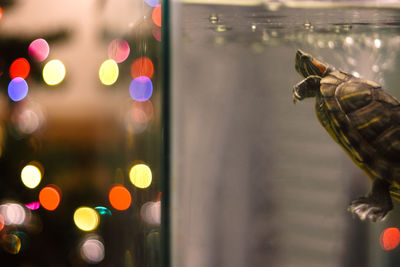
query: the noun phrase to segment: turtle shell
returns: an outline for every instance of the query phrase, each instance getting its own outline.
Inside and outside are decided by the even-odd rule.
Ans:
[[[339,143],[349,155],[357,165],[365,171],[371,179],[383,179],[391,183],[395,188],[390,190],[393,192],[396,188],[400,188],[400,102],[382,89],[380,85],[374,82],[361,79],[344,72],[338,71],[333,71],[321,79],[320,86],[320,91],[316,97],[316,112],[319,120],[335,141]]]

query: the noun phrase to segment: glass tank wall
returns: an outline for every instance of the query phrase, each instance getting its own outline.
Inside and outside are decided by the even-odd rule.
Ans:
[[[158,0],[109,1],[105,0],[91,1],[18,1],[0,0],[0,266],[160,266],[161,168],[162,162],[161,119],[161,5]]]
[[[303,79],[295,70],[295,57],[297,48],[352,75],[377,82],[391,95],[400,98],[399,80],[400,52],[400,6],[379,1],[364,2],[236,1],[175,1],[171,8],[171,152],[171,172],[172,190],[171,219],[172,267],[230,266],[309,267],[314,266],[337,267],[398,266],[400,251],[399,243],[400,209],[398,202],[383,222],[372,223],[353,216],[346,210],[351,201],[369,192],[372,183],[322,127],[315,114],[315,100],[310,98],[293,104],[292,87]]]

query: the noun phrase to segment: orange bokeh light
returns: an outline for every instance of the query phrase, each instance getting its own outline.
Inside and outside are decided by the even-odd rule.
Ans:
[[[146,57],[142,57],[138,58],[132,63],[131,68],[131,74],[132,78],[136,78],[141,76],[145,76],[151,79],[153,75],[154,71],[154,67],[152,62],[150,58]]]
[[[30,65],[28,61],[24,58],[18,58],[12,63],[9,70],[11,80],[17,77],[20,77],[24,79],[29,75],[30,69]]]
[[[396,248],[399,245],[400,241],[400,230],[394,227],[390,227],[392,228],[387,228],[381,233],[380,238],[380,244],[383,250],[392,250]]]
[[[111,189],[109,193],[109,199],[110,203],[114,209],[119,210],[124,210],[128,209],[131,204],[131,200],[132,201],[130,192],[123,186],[121,185],[117,185],[112,188]]]
[[[161,18],[162,14],[161,4],[158,5],[153,9],[152,14],[152,18],[153,22],[156,26],[161,27],[162,23],[162,22]]]
[[[60,190],[55,187],[56,186],[50,185],[52,186],[47,186],[42,189],[39,194],[39,201],[41,205],[41,206],[47,210],[52,211],[56,209],[59,205],[61,200],[61,197]]]
[[[3,10],[0,6],[0,21],[2,18],[3,14]]]

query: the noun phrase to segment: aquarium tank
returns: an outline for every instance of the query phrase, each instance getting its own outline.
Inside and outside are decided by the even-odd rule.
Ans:
[[[400,64],[400,4],[396,1],[245,1],[224,0],[212,1],[189,0],[170,2],[170,97],[171,205],[170,209],[171,229],[171,266],[186,266],[197,267],[210,266],[327,267],[400,266],[399,232],[400,222],[400,203],[393,198],[394,209],[380,223],[362,219],[347,210],[352,201],[369,193],[372,183],[368,177],[347,154],[338,142],[346,143],[346,135],[335,142],[317,119],[314,97],[294,102],[293,87],[304,79],[295,69],[296,52],[300,50],[329,65],[360,82],[354,88],[354,96],[365,91],[371,81],[382,86],[381,96],[388,94],[400,100],[399,68]],[[392,139],[388,147],[397,147],[399,139]],[[381,120],[377,118],[359,129],[364,129]],[[355,123],[356,119],[365,120],[366,113],[350,119]],[[322,121],[335,124],[336,115]],[[392,122],[388,127],[398,127],[399,123]],[[386,107],[381,112],[396,112]]]

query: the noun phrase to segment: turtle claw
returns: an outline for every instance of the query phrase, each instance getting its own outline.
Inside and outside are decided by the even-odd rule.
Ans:
[[[383,220],[387,214],[391,209],[391,207],[386,207],[380,203],[379,202],[375,202],[370,198],[366,197],[362,197],[352,202],[348,209],[349,211],[355,215],[356,215],[363,221],[367,219],[372,222],[379,222]]]

